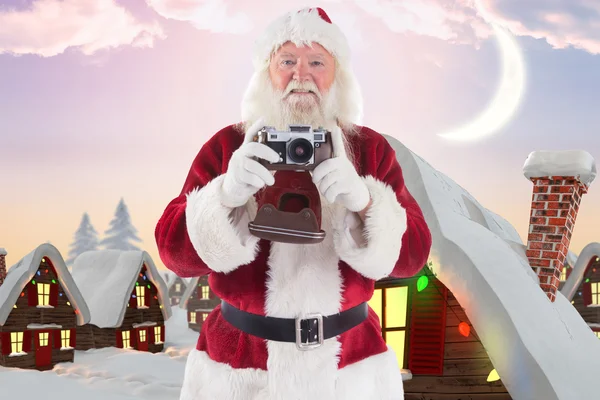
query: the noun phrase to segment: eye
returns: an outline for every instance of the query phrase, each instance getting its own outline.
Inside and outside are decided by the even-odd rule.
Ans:
[[[317,66],[321,66],[324,65],[322,62],[318,61],[314,61],[310,64]]]
[[[292,65],[294,64],[293,60],[284,60],[280,63],[283,65]]]

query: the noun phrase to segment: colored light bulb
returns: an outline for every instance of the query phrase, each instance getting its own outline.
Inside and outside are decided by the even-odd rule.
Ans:
[[[428,285],[429,280],[427,276],[424,275],[420,277],[417,282],[417,289],[419,292],[425,289]]]
[[[470,331],[471,329],[469,325],[465,322],[461,322],[458,327],[459,332],[464,336],[467,337],[470,335]]]
[[[496,370],[497,369],[493,369],[488,376],[487,381],[489,382],[493,382],[499,380],[500,378]]]

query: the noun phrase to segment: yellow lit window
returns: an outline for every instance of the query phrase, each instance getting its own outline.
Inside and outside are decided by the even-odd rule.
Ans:
[[[209,286],[202,286],[202,299],[209,299]]]
[[[560,277],[560,281],[566,281],[567,277],[566,278],[567,272],[567,266],[564,266],[561,272]]]
[[[205,321],[207,319],[208,315],[208,313],[203,313],[202,316],[202,320]]]
[[[145,342],[146,340],[146,331],[147,330],[143,329],[139,331],[139,341],[141,342]]]
[[[196,323],[196,313],[192,312],[191,314],[190,312],[190,323]]]
[[[145,306],[145,287],[143,286],[136,286],[137,308],[138,307],[139,308]]]
[[[596,305],[600,304],[600,283],[596,282],[590,284],[591,288],[591,300],[592,300],[591,304],[595,304]]]
[[[11,352],[14,353],[21,353],[23,349],[23,332],[11,332]]]
[[[175,289],[178,293],[179,292],[181,288],[181,284],[177,283]]]
[[[123,348],[131,348],[130,337],[130,331],[124,331],[123,330],[122,335]]]
[[[161,338],[161,328],[160,326],[156,326],[155,328],[154,326],[154,335],[155,339],[154,342],[157,343],[162,343]]]
[[[408,286],[400,286],[380,289],[376,289],[373,296],[369,301],[369,305],[375,312],[379,318],[383,336],[385,341],[395,351],[400,368],[404,368],[404,358],[406,339],[408,300]]]
[[[43,306],[47,306],[51,303],[49,302],[50,294],[50,284],[39,283],[37,284],[38,300],[38,305]]]
[[[70,346],[70,330],[62,330],[61,333],[61,344],[63,348],[71,347]]]
[[[596,332],[594,332],[597,337],[600,338],[600,331]]]
[[[48,343],[49,333],[45,332],[47,333],[40,333],[39,336],[39,346],[42,347],[48,346]]]

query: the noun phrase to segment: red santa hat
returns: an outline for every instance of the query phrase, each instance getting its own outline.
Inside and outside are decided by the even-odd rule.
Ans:
[[[322,8],[310,8],[289,12],[278,18],[270,24],[256,42],[256,47],[254,59],[254,65],[257,70],[263,68],[269,63],[272,53],[285,43],[290,41],[297,45],[308,45],[312,42],[320,44],[333,55],[342,66],[348,66],[350,55],[349,45],[345,36],[338,26],[332,23],[330,18]]]

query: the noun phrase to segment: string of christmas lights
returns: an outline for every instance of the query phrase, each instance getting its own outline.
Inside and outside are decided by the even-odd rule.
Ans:
[[[438,293],[444,300],[446,303],[447,308],[449,308],[460,322],[458,328],[459,333],[465,337],[469,337],[471,333],[471,328],[469,324],[461,319],[457,314],[454,309],[440,291],[437,285],[432,285]],[[431,271],[431,267],[432,263],[431,262],[426,265],[427,270],[432,274],[430,275],[426,272],[425,275],[420,276],[417,281],[417,291],[420,292],[426,288],[429,284],[429,276],[434,276],[432,277],[437,278],[437,275]],[[500,380],[499,374],[497,372],[495,368],[488,374],[487,380],[488,382],[492,382]],[[483,346],[483,344],[476,335],[473,335],[473,338]]]

